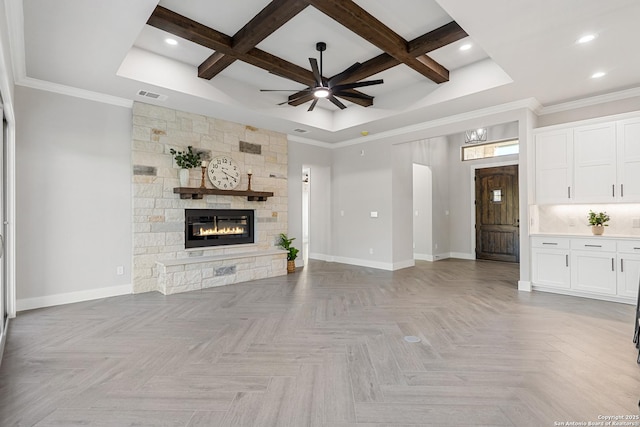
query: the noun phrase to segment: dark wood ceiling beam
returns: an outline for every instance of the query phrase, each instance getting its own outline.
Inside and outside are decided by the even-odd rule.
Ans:
[[[413,40],[408,43],[409,51],[412,55],[421,55],[432,51],[468,36],[466,32],[454,21],[453,21],[437,29],[429,32]],[[348,78],[344,80],[345,83],[359,81],[370,77],[374,75],[401,64],[400,61],[386,53],[383,53],[365,62],[353,73]]]
[[[210,80],[214,77],[220,72],[237,60],[237,58],[228,54],[224,54],[219,52],[215,52],[206,59],[203,63],[198,66],[198,77]]]
[[[454,21],[453,21],[412,40],[408,44],[408,53],[412,55],[422,55],[445,46],[468,36],[468,34]]]
[[[182,38],[222,53],[233,53],[232,41],[231,37],[190,19],[174,12],[161,6],[157,6],[147,22],[147,24]]]
[[[274,74],[297,82],[307,86],[315,86],[315,79],[311,71],[294,64],[283,59],[256,48],[252,48],[248,53],[237,55],[238,59]]]
[[[351,0],[308,0],[311,5],[344,26],[362,37],[388,54],[421,74],[437,83],[448,82],[449,75],[448,70],[424,54],[417,58],[408,52],[408,42]]]
[[[254,47],[308,6],[307,0],[273,0],[255,16],[232,37],[232,47],[235,54],[245,53]],[[210,79],[216,76],[235,61],[236,57],[223,59],[220,52],[216,52],[206,60],[198,67],[199,71],[199,77]]]

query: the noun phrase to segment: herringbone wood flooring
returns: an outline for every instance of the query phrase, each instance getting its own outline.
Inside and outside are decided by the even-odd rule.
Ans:
[[[0,425],[5,426],[289,426],[293,427],[490,426],[554,426],[554,422],[597,421],[599,415],[638,414],[639,372],[633,340],[633,306],[541,293],[517,292],[517,265],[501,263],[447,260],[435,263],[421,262],[414,268],[391,272],[313,261],[306,268],[289,276],[170,296],[154,293],[126,296],[24,312],[12,322],[3,364],[0,368]],[[420,337],[421,343],[404,342],[406,334]]]

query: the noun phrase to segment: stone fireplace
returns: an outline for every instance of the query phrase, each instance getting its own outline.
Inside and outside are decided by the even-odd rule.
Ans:
[[[241,244],[254,243],[254,210],[215,209],[185,209],[185,249]]]
[[[133,108],[133,132],[132,151],[133,173],[133,292],[159,291],[165,294],[196,290],[286,274],[286,253],[276,246],[279,234],[287,232],[287,135],[222,120],[142,103],[135,102]],[[243,172],[236,191],[219,194],[206,194],[197,198],[181,198],[181,194],[174,193],[174,188],[180,187],[177,168],[170,149],[185,150],[189,145],[207,161],[218,155],[227,155],[235,161]],[[252,170],[251,190],[273,192],[273,196],[263,199],[249,197],[241,192],[248,188],[247,170]],[[199,189],[202,175],[200,168],[190,169],[189,188]],[[187,225],[189,212],[199,211],[196,218],[198,223],[215,225],[208,231],[199,225]],[[233,226],[221,212],[234,212],[247,216],[235,221]],[[218,240],[227,242],[213,246],[200,246]],[[212,185],[205,176],[205,187],[211,189]],[[227,236],[216,236],[225,227]],[[185,246],[187,239],[196,241],[193,245]]]

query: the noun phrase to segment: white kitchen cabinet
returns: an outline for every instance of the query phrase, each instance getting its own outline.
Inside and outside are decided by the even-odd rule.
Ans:
[[[617,290],[617,294],[621,296],[632,298],[636,298],[638,294],[638,288],[640,280],[640,241],[618,241]]]
[[[540,133],[535,136],[535,197],[538,204],[552,204],[556,203],[563,204],[571,202],[572,197],[573,175],[573,129],[565,129]]]
[[[573,138],[574,172],[574,194],[573,201],[577,203],[592,202],[605,203],[616,201],[617,162],[616,137],[616,126],[615,122],[593,125],[574,128]]]
[[[532,283],[534,289],[571,295],[629,303],[635,303],[640,279],[640,240],[593,237],[531,236],[532,269]]]
[[[640,202],[640,118],[617,121],[617,181],[618,185],[617,190],[618,200],[624,202]]]
[[[532,237],[532,266],[533,264],[532,276],[533,282],[540,285],[563,289],[570,289],[569,248],[569,239],[550,237],[546,238],[542,237]]]
[[[537,204],[598,203],[629,202],[640,202],[640,117],[588,125],[536,131],[534,142],[535,162],[535,200]]]
[[[579,291],[583,291],[608,295],[616,295],[617,291],[616,283],[617,277],[615,269],[615,261],[616,257],[615,253],[608,253],[584,251],[572,251],[571,258],[572,267],[571,276],[571,289]]]

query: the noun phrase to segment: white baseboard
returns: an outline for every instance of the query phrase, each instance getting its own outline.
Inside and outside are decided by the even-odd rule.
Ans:
[[[475,260],[476,258],[475,254],[470,253],[450,252],[449,257],[458,259]]]
[[[393,263],[388,263],[376,261],[367,260],[345,257],[334,257],[334,262],[352,265],[380,269],[389,271],[393,271]]]
[[[433,262],[435,260],[433,255],[428,254],[424,254],[414,253],[414,259],[416,260],[420,260]]]
[[[520,291],[531,292],[532,290],[532,283],[529,281],[518,281],[518,290]]]
[[[334,257],[330,255],[318,253],[314,253],[310,252],[309,255],[309,259],[319,260],[321,261],[330,262],[334,262]]]
[[[410,268],[415,266],[415,261],[414,259],[410,259],[408,260],[396,262],[393,263],[393,271],[398,270],[406,268]]]
[[[6,342],[9,325],[9,318],[7,317],[3,330],[3,332],[0,336],[0,365],[1,367],[3,355]]]
[[[92,300],[115,296],[123,295],[132,293],[132,284],[123,285],[93,289],[84,291],[79,291],[67,293],[50,295],[41,297],[19,299],[16,301],[17,311],[29,310],[39,308],[72,303]]]

